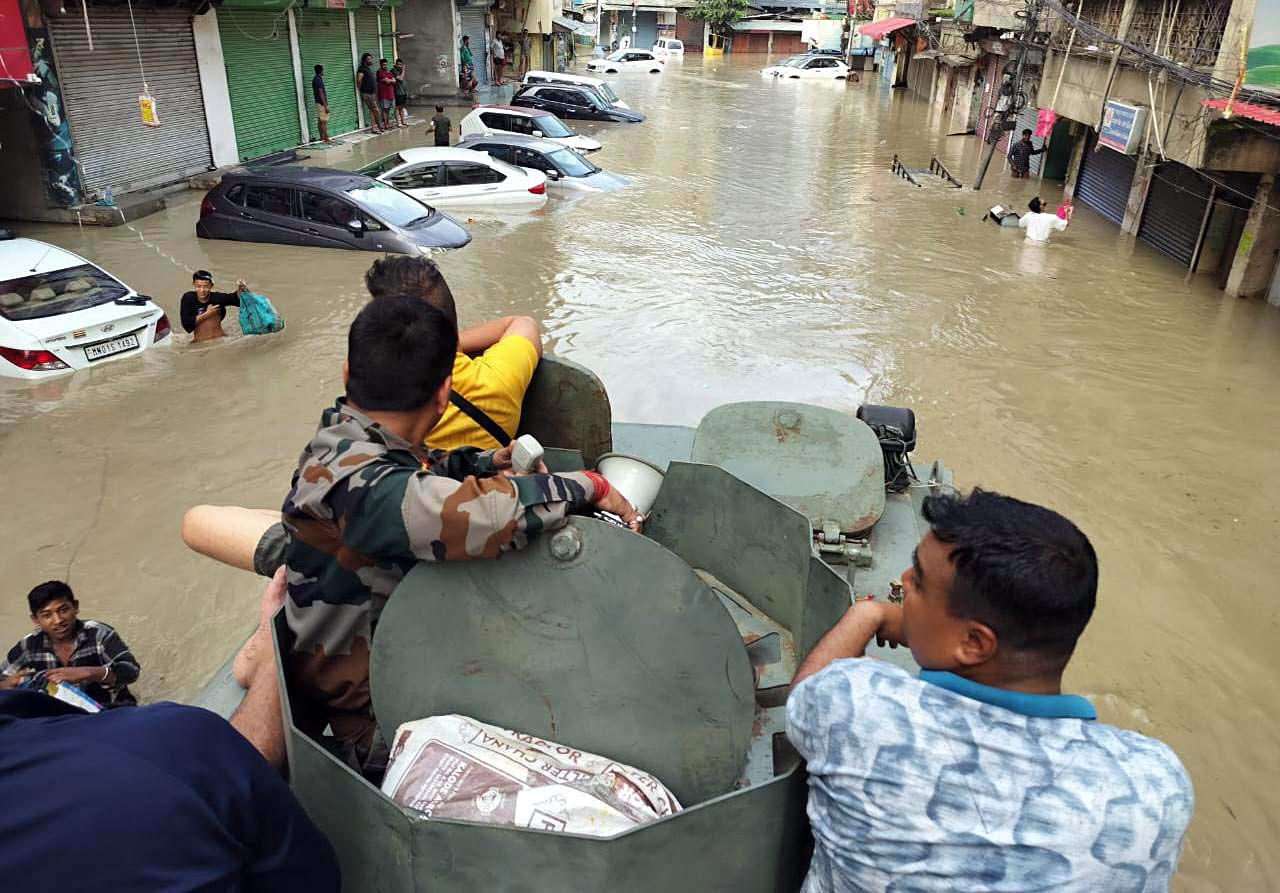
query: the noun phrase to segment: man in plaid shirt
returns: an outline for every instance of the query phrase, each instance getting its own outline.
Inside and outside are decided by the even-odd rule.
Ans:
[[[50,681],[74,684],[104,707],[135,706],[137,702],[127,686],[138,679],[140,666],[128,647],[111,626],[97,621],[78,619],[79,606],[70,587],[62,581],[50,581],[37,586],[27,595],[32,619],[39,628],[21,639],[9,652],[4,662],[0,664],[0,689],[16,687],[43,670]]]

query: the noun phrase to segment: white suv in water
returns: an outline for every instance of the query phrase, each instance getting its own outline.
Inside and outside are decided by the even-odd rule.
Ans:
[[[148,297],[138,293],[90,261],[51,244],[24,238],[12,238],[0,234],[0,376],[24,379],[41,379],[65,374],[103,362],[135,355],[170,335],[171,326],[166,314]]]

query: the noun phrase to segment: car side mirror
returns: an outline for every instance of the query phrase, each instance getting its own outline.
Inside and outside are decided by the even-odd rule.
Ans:
[[[542,131],[536,129],[532,131],[531,135],[536,138],[540,138],[544,135]]]
[[[347,221],[347,228],[356,238],[364,238],[366,228],[364,222],[357,218]]]
[[[550,170],[546,171],[546,175],[547,179],[553,181],[557,181],[561,179],[561,173],[557,170]]]

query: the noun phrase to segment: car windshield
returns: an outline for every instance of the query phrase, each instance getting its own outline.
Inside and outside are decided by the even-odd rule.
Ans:
[[[617,50],[609,55],[607,58],[611,61],[622,61],[624,57],[629,51],[627,50]]]
[[[548,154],[548,158],[566,175],[572,177],[580,177],[587,176],[600,170],[576,152],[570,149],[566,148]]]
[[[19,278],[0,281],[0,314],[8,320],[26,320],[46,317],[86,309],[113,301],[129,294],[129,289],[119,281],[89,263],[56,270],[32,274]]]
[[[431,207],[392,187],[377,180],[368,185],[347,190],[346,194],[358,205],[380,221],[399,227],[409,228],[426,221],[433,213]]]
[[[357,172],[374,178],[378,177],[390,170],[404,163],[404,159],[397,153],[394,153],[358,169]]]
[[[607,99],[609,103],[615,104],[621,101],[610,85],[606,82],[603,82],[596,87],[599,93]]]
[[[573,132],[566,127],[556,116],[547,115],[534,118],[533,122],[536,129],[542,132],[543,136],[553,138],[563,138],[573,136]]]
[[[789,57],[778,64],[791,67],[801,67],[810,57],[806,55]]]

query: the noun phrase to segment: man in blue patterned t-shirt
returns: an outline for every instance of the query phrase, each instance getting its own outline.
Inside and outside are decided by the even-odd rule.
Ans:
[[[1071,522],[1048,509],[977,489],[968,496],[929,497],[923,507],[930,528],[903,577],[904,604],[857,602],[815,647],[797,672],[787,705],[787,735],[809,764],[809,814],[815,842],[805,893],[836,891],[1164,891],[1174,873],[1194,803],[1190,780],[1175,754],[1162,742],[1096,722],[1093,706],[1082,697],[1061,694],[1061,675],[1095,607],[1097,560],[1088,539]],[[870,639],[908,646],[923,670],[917,678],[889,664],[862,656]]]

